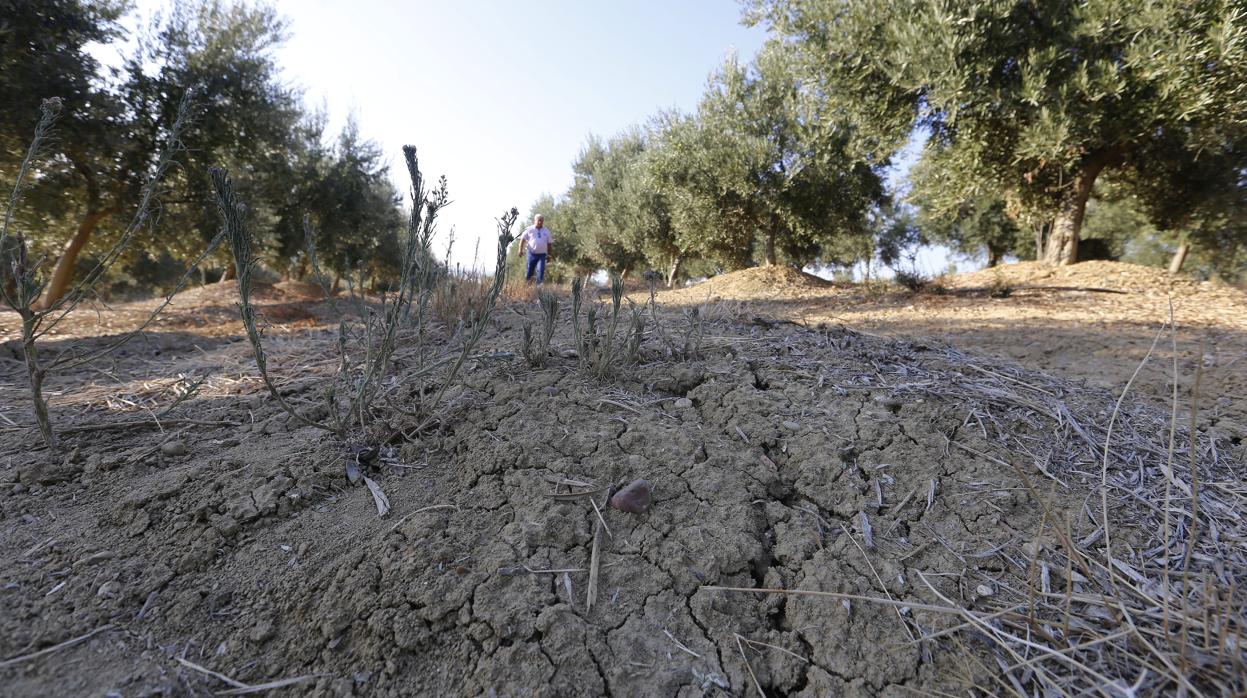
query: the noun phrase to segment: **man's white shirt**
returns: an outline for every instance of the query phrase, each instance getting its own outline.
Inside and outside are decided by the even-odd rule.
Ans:
[[[524,231],[521,238],[524,242],[528,251],[534,254],[547,254],[552,240],[552,236],[549,230],[543,227],[531,226]]]

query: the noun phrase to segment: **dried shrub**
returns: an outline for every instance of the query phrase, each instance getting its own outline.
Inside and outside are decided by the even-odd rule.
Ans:
[[[190,263],[160,304],[133,330],[118,335],[90,350],[74,344],[46,356],[41,355],[41,342],[83,302],[94,297],[101,282],[130,246],[140,230],[156,223],[158,207],[157,192],[159,183],[174,163],[174,158],[183,148],[180,138],[190,120],[191,102],[189,94],[181,101],[166,144],[141,190],[134,214],[116,241],[80,279],[61,297],[49,303],[40,301],[50,280],[44,273],[45,259],[31,259],[27,239],[20,233],[10,233],[14,216],[23,194],[25,181],[49,144],[62,105],[59,99],[45,99],[31,143],[17,174],[0,228],[0,300],[20,316],[22,345],[35,423],[45,444],[56,451],[58,442],[43,390],[48,377],[54,373],[68,371],[110,355],[150,326],[188,282],[192,273],[222,240],[220,235],[214,238],[200,255]]]
[[[915,271],[908,271],[900,270],[895,273],[894,281],[899,285],[908,290],[914,293],[920,292],[927,288],[930,282],[924,275]]]
[[[556,329],[559,309],[559,303],[557,297],[551,291],[539,291],[538,299],[542,314],[541,334],[534,336],[531,324],[526,324],[523,328],[523,335],[522,352],[531,368],[543,368],[546,364],[551,353],[552,340]]]
[[[446,342],[434,342],[432,325],[438,312],[436,299],[457,292],[445,290],[454,281],[431,253],[437,213],[450,202],[444,176],[432,191],[425,188],[414,146],[405,146],[404,153],[411,182],[412,210],[403,244],[399,283],[394,292],[382,292],[372,299],[352,289],[351,297],[357,307],[356,320],[340,317],[336,347],[339,359],[335,373],[321,389],[324,410],[311,406],[300,409],[280,392],[269,374],[260,326],[251,297],[256,267],[244,204],[234,194],[228,172],[216,167],[211,173],[223,226],[228,235],[238,272],[241,315],[260,374],[274,400],[298,423],[329,431],[344,440],[379,420],[377,406],[383,403],[394,411],[422,417],[421,429],[432,421],[436,408],[479,342],[505,282],[505,255],[519,211],[512,209],[499,220],[498,253],[495,276],[481,298],[469,298],[454,313],[463,319],[453,332],[461,340],[457,352]],[[422,399],[413,412],[391,399],[406,385],[435,377],[439,384],[426,399],[424,390],[415,391]],[[394,376],[395,354],[400,343],[415,365]],[[329,291],[317,264],[309,228],[307,253],[317,279]],[[323,419],[312,417],[322,411],[329,416]],[[361,280],[367,272],[360,268]]]

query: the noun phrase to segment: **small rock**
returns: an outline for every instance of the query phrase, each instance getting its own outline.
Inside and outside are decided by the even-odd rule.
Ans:
[[[128,526],[126,530],[129,536],[135,537],[145,532],[150,527],[150,516],[146,510],[138,510],[135,514]]]
[[[553,396],[559,394],[560,390],[557,386],[548,386],[542,389],[544,394]]]
[[[46,485],[57,484],[63,482],[68,482],[76,478],[84,470],[81,464],[70,462],[66,462],[58,468],[50,469],[38,483],[42,485]]]
[[[674,405],[676,409],[688,409],[693,407],[693,401],[686,397],[681,397],[675,401]]]
[[[232,517],[227,515],[213,517],[211,525],[225,537],[232,537],[239,531],[240,526],[237,520]]]
[[[890,411],[895,412],[899,411],[904,406],[904,402],[898,398],[883,396],[875,396],[875,401],[879,402],[882,406]]]
[[[97,596],[101,598],[108,599],[116,598],[120,593],[122,587],[120,582],[115,580],[104,583],[97,591]]]
[[[683,395],[702,384],[705,380],[705,374],[704,370],[689,368],[677,368],[670,375],[655,381],[654,388],[665,392]]]
[[[75,568],[92,565],[112,559],[115,555],[112,551],[104,550],[92,554],[75,562],[73,566]]]
[[[795,421],[783,421],[782,426],[789,430],[795,431],[800,428],[800,424]]]
[[[652,488],[650,483],[643,479],[637,479],[614,494],[609,501],[609,506],[621,511],[629,513],[640,514],[648,512],[652,502]]]
[[[157,591],[166,585],[175,576],[175,572],[168,566],[163,563],[156,563],[155,565],[145,570],[137,585],[140,594],[149,594]]]
[[[186,443],[183,440],[175,439],[162,444],[160,448],[161,453],[167,456],[174,457],[185,455],[188,451]]]
[[[25,493],[27,488],[23,484],[19,483],[13,486],[12,491],[12,495],[19,495]]]
[[[259,512],[250,494],[246,494],[235,498],[227,502],[227,513],[238,522],[244,523],[249,522],[259,517]]]
[[[264,619],[256,623],[251,630],[248,637],[254,642],[258,643],[262,643],[272,638],[275,633],[273,624],[270,620]]]
[[[363,466],[367,466],[373,463],[379,455],[379,449],[373,446],[367,446],[360,444],[351,445],[351,453],[357,463]]]
[[[257,510],[261,516],[266,516],[276,511],[281,494],[290,488],[293,482],[283,474],[279,474],[271,481],[253,490],[251,496]]]
[[[976,587],[976,592],[979,597],[989,597],[994,594],[994,590],[989,585],[981,584]]]

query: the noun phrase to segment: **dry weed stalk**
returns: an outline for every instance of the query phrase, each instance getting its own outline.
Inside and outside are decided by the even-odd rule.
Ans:
[[[688,362],[700,358],[705,332],[706,315],[701,308],[685,309],[683,329],[669,336],[657,312],[655,287],[651,279],[651,297],[646,304],[638,305],[630,299],[624,308],[624,285],[621,277],[612,274],[610,282],[610,303],[606,306],[586,301],[586,279],[578,276],[572,279],[570,287],[570,321],[573,337],[573,345],[580,371],[599,379],[608,379],[617,375],[620,368],[640,364],[647,337],[658,337],[664,355]],[[543,293],[538,295],[543,315],[542,336],[535,335],[531,326],[523,329],[524,335],[521,345],[530,366],[535,368],[544,366],[542,347],[548,349],[555,330],[556,315],[552,314],[550,302],[557,311],[557,301]]]
[[[700,357],[701,347],[705,329],[705,320],[700,307],[694,307],[683,311],[685,322],[684,332],[680,352],[681,358],[686,361],[692,360]]]
[[[681,310],[684,323],[680,341],[668,337],[657,310],[657,284],[658,276],[647,272],[646,277],[649,283],[649,299],[646,305],[649,309],[650,323],[661,344],[665,345],[668,356],[677,356],[685,362],[700,358],[702,343],[705,337],[705,326],[708,302],[700,306]]]
[[[628,342],[625,354],[625,361],[629,364],[635,364],[640,361],[641,351],[645,336],[646,326],[646,319],[641,309],[635,303],[630,303],[630,317],[628,335]]]
[[[542,314],[542,320],[541,333],[534,338],[531,324],[526,324],[523,328],[522,353],[531,368],[543,368],[546,364],[551,352],[551,345],[557,324],[559,305],[557,297],[552,293],[544,290],[539,292],[538,299]]]
[[[251,301],[254,286],[252,277],[258,263],[253,257],[251,239],[245,223],[246,209],[234,193],[231,179],[225,169],[213,168],[210,173],[216,195],[218,208],[223,220],[223,229],[229,237],[231,249],[235,263],[240,297],[240,307],[241,317],[250,342],[261,378],[269,392],[282,408],[303,425],[316,427],[329,431],[335,431],[333,427],[308,418],[288,403],[274,383],[267,366],[267,357],[264,351],[255,308]]]
[[[41,106],[38,124],[9,196],[0,233],[0,300],[19,315],[21,322],[22,346],[36,426],[49,449],[55,450],[59,445],[43,391],[48,375],[60,371],[67,371],[107,356],[147,329],[185,286],[200,263],[215,250],[221,239],[219,233],[189,265],[160,304],[133,330],[115,336],[95,348],[85,349],[80,345],[71,345],[44,358],[40,354],[40,342],[85,300],[96,295],[98,286],[143,228],[158,223],[158,185],[173,164],[175,157],[183,148],[180,138],[190,119],[191,101],[189,92],[181,101],[174,121],[169,128],[167,141],[143,187],[133,216],[116,241],[80,279],[60,298],[45,304],[40,301],[48,282],[42,273],[45,259],[30,259],[28,242],[22,234],[9,234],[13,219],[25,188],[25,181],[50,142],[61,107],[60,99],[45,100]]]
[[[506,272],[507,250],[514,238],[512,230],[519,215],[518,210],[513,207],[497,220],[497,252],[494,276],[488,293],[479,307],[473,309],[469,324],[471,330],[446,375],[442,377],[441,384],[432,401],[425,405],[426,420],[418,426],[417,431],[421,431],[436,419],[436,409],[447,390],[457,378],[460,371],[472,354],[483,335],[505,285]],[[487,358],[510,358],[506,355],[492,355]]]
[[[590,305],[585,313],[586,323],[581,327],[580,317],[584,302],[585,280],[581,277],[574,277],[571,286],[571,321],[576,351],[578,355],[580,369],[598,378],[609,378],[622,366],[635,364],[639,361],[642,347],[645,338],[647,321],[641,309],[629,300],[627,327],[620,337],[620,320],[625,319],[623,306],[624,288],[622,277],[611,275],[609,318],[603,331],[599,333],[599,307],[595,304]]]
[[[584,278],[577,276],[572,280],[571,289],[571,318],[575,345],[580,367],[584,368],[588,359],[588,347],[583,338],[579,320],[583,302]]]
[[[605,377],[613,368],[615,349],[615,342],[620,314],[623,291],[622,277],[613,274],[611,278],[611,296],[610,321],[603,341],[599,343],[600,350],[594,357],[593,371],[600,377]]]
[[[364,430],[374,419],[374,406],[382,400],[397,410],[412,414],[394,404],[392,398],[407,382],[425,378],[449,366],[434,397],[420,406],[419,415],[426,418],[425,424],[479,341],[500,292],[505,273],[505,246],[511,242],[511,228],[519,213],[513,209],[499,222],[499,259],[493,283],[479,304],[469,304],[468,334],[457,353],[434,349],[430,340],[431,304],[448,277],[438,265],[431,249],[437,215],[450,202],[444,176],[433,190],[425,189],[414,146],[403,147],[411,184],[411,212],[405,238],[397,292],[379,294],[374,308],[362,292],[365,270],[361,265],[359,290],[350,289],[358,319],[355,323],[340,315],[336,347],[338,355],[335,373],[323,390],[326,419],[311,416],[319,410],[299,410],[280,392],[269,371],[256,309],[251,301],[255,261],[244,205],[234,193],[228,173],[216,167],[211,171],[218,207],[230,241],[238,274],[241,313],[260,375],[273,399],[298,423],[332,432],[340,439]],[[313,231],[306,225],[307,252],[314,274],[329,298],[333,296],[317,262]],[[397,376],[393,375],[394,359],[401,338],[418,364]]]

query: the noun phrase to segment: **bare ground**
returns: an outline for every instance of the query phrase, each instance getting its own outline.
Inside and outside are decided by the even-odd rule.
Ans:
[[[877,299],[877,319],[853,323],[872,335],[837,327],[865,302],[775,298],[711,305],[701,357],[680,362],[655,347],[608,382],[587,377],[567,358],[535,371],[519,360],[472,367],[437,430],[408,437],[402,418],[370,471],[395,508],[382,520],[366,487],[349,487],[343,469],[354,451],[315,430],[293,426],[263,393],[231,313],[228,287],[182,298],[164,324],[106,364],[57,379],[53,404],[67,447],[53,458],[27,427],[0,430],[0,695],[206,695],[239,684],[295,679],[290,695],[746,695],[879,695],[1001,693],[1025,670],[1001,671],[1014,660],[984,638],[960,633],[916,641],[964,622],[941,601],[984,613],[1025,600],[1043,561],[1044,584],[1060,590],[1087,581],[1060,563],[1057,527],[1092,547],[1101,531],[1091,497],[1100,477],[1097,448],[1121,385],[1106,370],[1145,352],[1159,323],[1105,317],[1105,331],[1078,345],[1049,305],[1017,292],[1001,307],[974,295]],[[1131,570],[1152,565],[1156,519],[1134,469],[1151,484],[1167,421],[1164,372],[1143,376],[1149,394],[1124,400],[1117,428],[1131,438],[1112,453],[1114,550]],[[275,288],[267,298],[274,371],[294,397],[312,397],[316,378],[332,362],[319,321],[326,310],[293,288]],[[654,483],[654,507],[640,516],[605,508],[595,605],[587,609],[593,539],[606,489],[639,477]],[[1240,395],[1230,395],[1205,437],[1221,462],[1244,467]],[[0,354],[0,416],[21,426],[27,421],[15,348]],[[1227,580],[1244,581],[1243,540],[1231,526],[1200,550]],[[501,310],[484,348],[516,351],[521,325],[538,318],[531,303]],[[1231,689],[1245,652],[1235,643],[1226,657],[1190,674],[1207,693],[1220,677]],[[1207,328],[1222,343],[1205,363],[1211,373],[1241,357],[1244,325]],[[85,316],[59,342],[93,342],[92,319],[121,329],[140,305]],[[1209,466],[1207,481],[1233,490],[1210,501],[1211,515],[1222,517],[1242,482]],[[985,352],[970,356],[936,341],[876,337],[885,331],[932,334],[943,326],[946,339]],[[730,593],[710,586],[823,591],[859,599]],[[211,369],[200,392],[157,420],[189,378]],[[681,297],[670,297],[669,327],[679,329]],[[973,307],[1013,309],[988,323]],[[1095,348],[1126,347],[1089,367]],[[1181,336],[1187,370],[1194,335]],[[1029,354],[1045,336],[1052,351]],[[135,427],[95,429],[125,419]],[[809,328],[767,318],[788,316]]]
[[[1171,311],[1176,331],[1179,388],[1187,407],[1197,364],[1202,366],[1201,411],[1212,425],[1226,419],[1241,431],[1247,418],[1247,292],[1224,284],[1170,276],[1162,270],[1117,262],[1093,261],[1054,270],[1029,262],[936,279],[928,288],[916,294],[890,284],[835,284],[786,268],[756,268],[719,277],[689,288],[660,294],[667,303],[688,304],[710,301],[730,304],[740,312],[785,319],[805,326],[840,326],[890,337],[926,337],[981,354],[1010,358],[1019,364],[1110,391],[1121,391],[1147,354]],[[1133,387],[1166,407],[1171,402],[1173,382],[1171,339],[1167,331]]]

